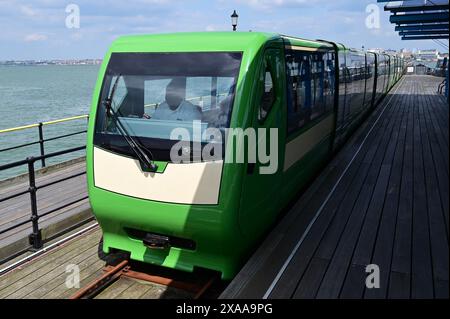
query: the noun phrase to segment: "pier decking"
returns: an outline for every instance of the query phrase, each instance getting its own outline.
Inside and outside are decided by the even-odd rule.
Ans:
[[[391,91],[379,106],[268,235],[236,277],[222,294],[221,298],[449,298],[449,109],[444,97],[435,93],[441,79],[429,76],[405,76]],[[0,298],[67,298],[77,290],[66,286],[66,266],[73,264],[80,267],[81,287],[100,275],[105,262],[98,257],[98,245],[102,232],[97,228],[0,277]],[[122,278],[97,297],[108,298],[169,298],[175,296],[170,289]],[[59,203],[85,194],[85,175],[68,180],[69,184],[57,184],[42,193],[39,203],[44,211]],[[0,225],[29,216],[29,197],[24,197],[22,202],[0,206]],[[366,267],[369,263],[379,267],[380,288],[366,288]],[[44,183],[54,178],[84,170],[84,163],[80,163],[58,172],[59,176],[47,175],[37,183]],[[0,196],[15,190],[21,185],[14,185],[10,190],[0,189]],[[82,201],[79,205],[88,208],[88,201]],[[29,226],[19,231],[29,234]],[[66,212],[57,215],[63,217]]]
[[[104,272],[104,268],[107,262],[98,256],[104,256],[100,249],[101,229],[93,223],[88,226],[90,229],[79,236],[74,238],[14,269],[0,277],[0,299],[66,299],[71,297],[81,289],[100,277]],[[176,287],[156,283],[128,277],[118,279],[94,297],[98,299],[181,299],[192,298],[192,294]],[[75,274],[74,270],[78,272],[80,280],[78,287],[71,285],[72,281],[68,279],[71,274]]]
[[[406,76],[392,90],[377,109],[270,234],[237,276],[223,293],[221,298],[449,298],[449,109],[445,97],[435,94],[441,79],[428,76]],[[366,288],[366,267],[370,264],[376,264],[379,268],[380,288]]]
[[[44,188],[37,190],[37,207],[39,215],[49,214],[39,219],[39,224],[45,238],[51,237],[53,234],[78,222],[91,217],[90,206],[87,198],[87,192],[86,177],[83,173],[86,169],[84,161],[74,161],[58,167],[49,168],[47,172],[40,174],[36,177],[36,186],[38,186],[67,178],[74,175],[80,174],[79,176],[67,179]],[[20,196],[4,201],[0,203],[0,231],[30,219],[31,213],[30,194],[26,193]],[[22,225],[0,235],[0,260],[21,250],[29,246],[28,241],[28,236],[31,232],[32,226],[31,221]],[[8,183],[4,183],[0,185],[0,199],[27,190],[29,186],[28,178],[24,178]]]

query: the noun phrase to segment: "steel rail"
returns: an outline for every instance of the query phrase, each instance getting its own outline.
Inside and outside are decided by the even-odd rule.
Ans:
[[[213,284],[217,280],[217,276],[211,276],[204,282],[191,282],[176,280],[172,278],[155,275],[138,271],[132,270],[128,260],[123,260],[114,266],[108,265],[104,267],[102,275],[85,286],[72,295],[69,299],[88,299],[94,297],[117,280],[122,277],[130,278],[153,283],[169,287],[173,287],[194,294],[193,299],[199,299]]]

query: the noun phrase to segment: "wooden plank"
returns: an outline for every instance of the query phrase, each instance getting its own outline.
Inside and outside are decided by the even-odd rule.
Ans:
[[[293,299],[311,299],[316,297],[317,291],[322,281],[324,275],[327,270],[330,260],[318,257],[314,257],[311,261],[308,268],[305,272],[305,274],[302,279],[293,296]]]
[[[344,295],[352,290],[352,297],[362,297],[365,286],[365,266],[370,263],[384,201],[387,183],[390,177],[392,161],[395,149],[398,132],[399,127],[403,113],[398,105],[402,104],[402,100],[397,100],[391,104],[390,110],[386,113],[386,117],[393,118],[394,125],[388,134],[380,137],[383,141],[383,146],[378,151],[372,168],[366,183],[367,184],[362,190],[362,207],[355,210],[367,213],[362,216],[357,216],[354,221],[351,227],[357,227],[355,231],[358,235],[353,233],[352,228],[348,228],[346,238],[345,245],[337,256],[347,264],[350,257],[353,267],[349,269],[349,274],[343,279],[342,273],[346,268],[333,262],[338,278],[333,284],[333,272],[330,272],[329,281],[332,289],[328,292],[324,289],[324,295],[338,297],[341,288],[340,284],[343,283],[344,289]],[[355,269],[359,272],[354,274]],[[399,88],[400,93],[403,87]],[[394,131],[394,138],[391,136]],[[397,96],[401,96],[399,92]],[[358,265],[362,267],[355,267]]]
[[[411,249],[412,217],[413,169],[413,124],[414,108],[410,107],[407,116],[407,127],[404,150],[402,174],[397,220],[392,257],[391,270],[391,274],[388,293],[388,297],[396,297],[400,296],[410,298],[411,258]],[[411,96],[409,101],[413,104],[413,90],[408,94]]]
[[[80,287],[82,287],[101,275],[103,273],[102,269],[106,266],[104,261],[100,259],[94,254],[90,259],[90,264],[82,270],[80,266]],[[79,288],[68,288],[65,283],[65,280],[57,283],[52,289],[45,293],[40,293],[38,298],[45,299],[64,299],[68,298],[76,292]],[[50,285],[46,285],[47,288]]]
[[[343,282],[339,296],[339,298],[348,299],[360,299],[363,297],[364,289],[364,285],[366,278],[367,274],[365,271],[365,266],[355,264],[351,264],[348,270],[348,272],[344,282]]]
[[[78,189],[82,189],[86,190],[86,176],[81,175],[56,184],[45,187],[37,190],[37,199],[42,202],[41,206],[42,205],[53,198],[64,198],[64,196],[60,196],[65,192],[71,192],[71,188],[76,187],[78,193]],[[10,211],[13,211],[25,208],[24,211],[30,211],[30,205],[29,194],[25,194],[18,197],[10,199],[1,203],[0,206],[2,216]],[[41,209],[47,206],[42,206]],[[23,190],[25,190],[29,187],[27,187]]]
[[[281,255],[271,254],[264,254],[264,250],[269,246],[275,236],[272,234],[271,240],[266,240],[259,250],[260,255],[264,257],[259,259],[258,263],[253,264],[256,269],[264,269],[264,271],[250,273],[242,271],[232,283],[231,288],[226,290],[220,297],[229,298],[234,296],[256,298],[261,297],[265,290],[264,287],[268,286],[279,268],[279,262],[278,257]],[[338,155],[338,157],[344,155],[349,159],[353,156],[354,152],[359,146],[370,126],[375,121],[382,109],[381,106],[369,117],[369,119],[357,133],[353,136],[349,142]],[[285,240],[282,245],[272,247],[272,251],[276,249],[283,249],[291,246],[290,241]],[[313,215],[307,210],[303,209],[302,216]],[[293,226],[297,226],[296,233],[301,233],[302,226],[291,224]],[[322,198],[329,192],[319,188],[318,191],[322,193]],[[367,144],[361,151],[362,154],[366,153]],[[287,239],[282,233],[277,238]],[[342,171],[346,164],[340,166]],[[331,180],[328,185],[334,185]],[[248,270],[247,264],[243,270]],[[323,188],[330,188],[326,184]],[[265,262],[262,260],[269,260],[269,262]],[[347,152],[344,150],[354,150]],[[307,224],[307,219],[303,225]],[[374,131],[378,130],[377,126]],[[283,255],[287,256],[288,252]],[[295,236],[293,240],[295,244]],[[320,203],[315,206],[320,206]],[[290,228],[295,230],[295,227]],[[255,260],[252,257],[251,261]],[[286,257],[281,260],[284,261]]]
[[[386,298],[388,293],[388,286],[394,241],[398,210],[398,206],[402,173],[402,166],[407,124],[407,116],[409,109],[409,97],[412,96],[404,93],[409,89],[405,86],[397,93],[402,97],[396,107],[400,109],[400,114],[396,121],[398,121],[399,125],[396,132],[391,137],[391,145],[394,149],[387,149],[385,159],[388,162],[392,160],[392,167],[386,191],[382,212],[371,263],[378,265],[381,272],[380,281],[380,288],[374,289],[365,289],[364,298]]]
[[[445,173],[436,170],[432,156],[429,138],[429,127],[425,125],[426,118],[429,113],[424,109],[429,107],[425,100],[425,96],[420,96],[419,112],[420,120],[420,131],[422,139],[424,169],[426,185],[427,205],[428,211],[430,242],[431,248],[432,270],[434,285],[434,292],[436,297],[443,298],[448,298],[448,290],[438,284],[444,283],[449,281],[449,255],[448,234],[445,227],[446,223],[442,209],[442,204],[439,191],[438,190],[437,175]]]
[[[439,96],[435,94],[436,95],[430,96],[426,96],[428,101],[428,115],[430,116],[430,120],[428,128],[428,131],[433,135],[441,153],[441,157],[444,162],[445,170],[448,177],[449,173],[449,151],[448,136],[449,132],[448,121],[448,104],[442,105],[440,102]],[[422,93],[425,89],[422,85],[427,82],[420,81]],[[437,119],[440,118],[440,121]]]
[[[294,246],[298,233],[306,228],[310,219],[312,218],[311,214],[315,212],[322,203],[314,198],[324,196],[331,190],[332,181],[337,179],[340,171],[344,166],[347,159],[348,153],[344,153],[340,153],[310,187],[307,191],[269,235],[262,245],[251,258],[251,262],[247,263],[221,296],[223,298],[232,298],[238,294],[244,298],[261,298],[264,293],[264,288],[268,287],[278,271]]]
[[[336,216],[336,211],[340,206],[347,193],[349,188],[353,187],[354,183],[353,177],[366,174],[357,171],[359,167],[358,163],[370,162],[373,157],[370,150],[366,153],[362,152],[360,157],[352,165],[346,175],[342,180],[337,191],[333,195],[328,203],[324,208],[324,212],[330,213],[328,215],[324,214],[318,219],[311,230],[309,237],[305,238],[301,249],[293,259],[291,263],[281,278],[278,284],[273,291],[271,296],[278,297],[286,297],[291,293],[290,289],[295,288],[295,278],[302,278],[303,274],[308,263],[315,250],[322,239],[331,229],[334,221],[346,220],[346,216]],[[371,141],[377,134],[370,134],[372,139],[368,139],[366,143],[371,146],[372,153],[376,155],[378,144]],[[335,247],[335,238],[331,235],[332,240],[326,243],[324,246]],[[381,125],[378,131],[382,134],[388,134],[389,130],[383,130]],[[344,210],[348,216],[350,210]],[[388,123],[393,124],[392,120],[388,119]],[[322,255],[321,258],[326,258],[327,256]],[[339,234],[339,231],[334,233]],[[283,276],[286,279],[283,281]]]
[[[85,199],[68,206],[52,214],[45,216],[39,223],[42,234],[42,237],[44,241],[48,239],[59,232],[69,228],[77,224],[92,218],[92,214],[89,201]],[[1,247],[0,252],[0,256],[2,259],[13,254],[18,251],[29,248],[28,237],[32,231],[31,225],[23,225],[0,237],[0,243]]]
[[[37,191],[37,199],[38,211],[40,215],[64,205],[74,200],[87,196],[86,176],[82,175]],[[4,229],[25,220],[30,219],[31,211],[28,193],[19,197],[0,203],[0,229]],[[48,173],[37,177],[36,182],[39,185],[81,172],[85,171],[85,162],[76,163],[62,169],[52,170]],[[86,200],[77,205],[70,205],[71,209],[65,208],[55,211],[55,212],[40,219],[40,226],[43,227],[56,223],[63,218],[69,218],[86,210],[85,206],[80,206],[88,202]],[[31,233],[31,223],[27,223],[1,235],[0,236],[0,246],[5,248],[15,242],[19,243]],[[20,182],[10,185],[8,184],[0,189],[1,197],[8,195],[27,188],[29,182]],[[62,214],[62,217],[57,216]]]
[[[358,189],[359,193],[358,197],[355,201],[352,214],[349,221],[344,230],[340,241],[323,282],[318,297],[323,298],[338,298],[344,281],[346,277],[348,267],[353,255],[354,250],[362,228],[370,202],[375,183],[377,171],[380,169],[380,161],[375,161],[370,165],[376,168],[369,170],[365,178],[365,182],[362,186],[355,184],[354,188]],[[392,130],[396,129],[396,123],[400,123],[398,117],[402,115],[397,108],[391,108],[385,116],[391,120],[391,129],[386,131],[387,134],[378,137],[379,140],[385,140],[384,144],[379,142],[381,146],[377,150],[377,154],[384,154],[386,147],[386,143],[391,135]],[[355,277],[350,276],[351,283],[359,287],[351,289],[355,291],[362,291],[364,284],[364,280],[357,282],[352,281],[356,278],[361,279],[361,274]],[[350,282],[346,284],[350,288]]]
[[[48,276],[48,280],[44,278],[44,281],[38,286],[34,286],[34,290],[31,291],[21,298],[30,299],[36,299],[41,298],[45,295],[49,293],[56,293],[62,288],[68,290],[70,289],[66,285],[66,279],[69,273],[64,272],[57,274],[53,274],[52,273],[53,277]],[[90,252],[86,251],[82,260],[78,262],[72,262],[75,260],[67,260],[64,266],[64,271],[68,265],[75,265],[79,267],[80,273],[80,281],[87,274],[94,272],[99,269],[98,264],[102,265],[106,264],[101,260],[99,259],[97,253],[97,249],[90,249]]]
[[[70,164],[62,168],[51,169],[47,172],[36,176],[36,185],[39,186],[45,183],[51,182],[86,170],[86,165],[84,161],[76,163]],[[28,187],[28,176],[26,176],[26,179],[27,180],[15,183],[7,184],[0,186],[0,193],[1,197],[6,197],[7,195],[11,195]]]
[[[313,216],[313,213],[320,207],[321,202],[313,199],[327,196],[338,177],[352,157],[355,152],[360,146],[366,134],[377,118],[382,109],[381,104],[371,115],[368,119],[350,139],[325,169],[323,173],[316,179],[300,199],[283,219],[279,225],[273,230],[253,256],[227,288],[221,296],[221,298],[232,298],[235,296],[239,296],[243,298],[261,298],[264,293],[264,289],[268,287],[295,244],[299,234],[301,234],[306,227]],[[360,152],[364,154],[369,146],[367,143]],[[376,127],[374,131],[379,130]]]
[[[92,282],[102,275],[105,263],[99,259],[96,263],[92,265],[92,268],[87,268],[81,276],[80,287],[84,287]],[[60,299],[68,299],[79,290],[75,288],[70,289],[66,289],[65,284],[62,288],[56,287],[56,294],[47,294],[42,297],[44,299],[51,299],[55,298]],[[95,271],[95,267],[99,267],[96,269]]]
[[[13,299],[22,298],[43,285],[48,282],[59,276],[60,274],[65,273],[66,267],[69,264],[79,264],[94,254],[97,254],[97,244],[92,242],[89,246],[81,247],[77,250],[73,250],[62,259],[57,262],[51,263],[42,268],[36,270],[25,278],[18,281],[13,285],[9,286],[8,288],[1,292],[0,297],[3,298]]]
[[[0,298],[6,295],[25,284],[32,282],[33,280],[32,276],[39,272],[44,272],[49,269],[58,265],[63,264],[65,260],[77,255],[79,252],[87,246],[92,246],[97,245],[101,236],[101,232],[98,228],[96,231],[86,234],[85,235],[67,243],[59,248],[40,256],[34,260],[18,268],[11,272],[6,274],[1,277]]]
[[[51,182],[55,182],[60,179],[66,178],[73,175],[81,173],[85,171],[84,165],[80,168],[76,164],[74,168],[70,167],[66,168],[62,175],[59,171],[53,171],[42,177],[36,177],[36,186],[40,186],[47,183]],[[29,185],[27,180],[27,182],[18,184],[12,187],[8,187],[0,190],[1,194],[2,193],[0,198],[3,198],[7,196],[11,196],[19,192],[23,191],[27,189]],[[63,184],[69,182],[75,178],[85,177],[85,175],[81,175],[43,188],[41,189],[47,189],[54,186],[59,184]]]
[[[424,110],[426,130],[430,147],[430,153],[432,157],[436,172],[437,180],[437,189],[441,202],[441,210],[444,218],[444,222],[446,227],[447,237],[447,242],[449,238],[449,178],[443,173],[447,167],[446,166],[440,155],[439,147],[436,139],[436,135],[434,131],[430,129],[432,127],[431,118],[431,114],[435,110],[439,108],[443,108],[442,106],[438,107],[432,107],[437,104],[436,98],[432,99],[431,97],[427,96],[427,105]],[[445,119],[448,124],[449,112],[447,104],[445,107],[446,113]],[[448,154],[448,140],[447,145],[446,153]]]
[[[329,199],[334,205],[326,205],[322,215],[316,221],[270,296],[271,298],[290,297],[295,287],[294,298],[337,298],[390,298],[431,297],[448,298],[448,192],[448,156],[442,152],[448,153],[448,107],[431,89],[436,82],[435,78],[424,76],[420,77],[406,77],[393,100],[393,106],[382,116],[381,123],[391,120],[396,123],[391,126],[383,125],[383,132],[369,139],[367,143],[384,145],[366,161],[361,163],[368,165],[361,172],[369,172],[362,187],[353,179],[345,180],[356,188],[360,188],[359,192],[351,188],[346,189],[347,194],[358,193],[355,202],[344,203],[345,195],[336,200],[336,193]],[[260,262],[252,273],[258,275],[250,279],[240,277],[240,288],[234,291],[233,297],[257,297],[264,293],[268,284],[254,285],[257,280],[271,283],[273,269],[279,270],[279,260],[269,258],[278,256],[273,253],[265,255],[260,251]],[[381,289],[365,290],[365,265],[376,262],[381,268]],[[320,196],[311,196],[312,206],[305,205],[303,211],[309,216],[315,216],[309,209],[318,206],[317,202],[326,197],[329,185],[322,184],[315,189],[316,193],[321,192]],[[277,244],[270,249],[275,251],[296,228],[298,239],[302,234],[303,226],[293,224],[285,233],[278,233]],[[263,266],[270,279],[265,278],[259,271]],[[370,148],[365,148],[362,152],[367,153]],[[270,268],[270,262],[277,265]],[[388,127],[393,129],[392,135],[389,131]],[[290,241],[287,246],[292,247]]]
[[[387,298],[392,299],[406,299],[410,298],[410,285],[411,273],[400,273],[394,271],[390,273],[389,280],[389,285],[388,294]]]
[[[74,178],[73,178],[54,185],[49,186],[38,190],[37,193],[38,209],[41,211],[49,205],[45,202],[48,202],[52,203],[68,197],[63,194],[79,193],[86,190],[86,176],[79,176]],[[30,203],[29,194],[25,194],[18,197],[16,197],[0,203],[0,215],[2,219],[9,214],[18,214],[16,215],[30,214]]]
[[[221,296],[221,298],[232,298],[238,294],[244,298],[261,298],[264,293],[264,289],[269,286],[276,273],[295,245],[298,234],[304,230],[313,216],[311,215],[321,206],[321,201],[316,199],[325,196],[331,189],[332,185],[332,181],[337,179],[340,171],[344,168],[345,163],[344,156],[348,156],[348,153],[340,153],[341,156],[338,156],[295,205],[290,211],[288,215],[284,217],[281,223],[275,227],[263,244],[255,253],[251,259],[252,263],[247,263]]]
[[[315,256],[326,259],[333,259],[330,264],[325,276],[320,286],[319,298],[330,298],[338,296],[348,267],[349,260],[353,251],[353,246],[347,245],[350,236],[358,236],[361,222],[364,218],[368,204],[368,200],[360,200],[369,197],[363,194],[371,194],[371,188],[367,186],[363,188],[364,183],[368,175],[370,167],[372,163],[370,161],[379,150],[380,143],[372,143],[374,153],[367,152],[365,162],[360,169],[348,192],[342,202],[340,203],[339,210],[331,226],[322,240]],[[395,123],[395,116],[389,116],[385,117],[391,121],[386,124],[391,125]],[[386,134],[390,130],[380,125],[382,134]],[[301,290],[303,285],[309,285],[303,282],[304,278],[297,289]],[[355,242],[355,238],[351,238],[350,243]],[[316,289],[314,286],[310,289]]]
[[[413,204],[412,249],[412,279],[411,290],[412,298],[433,298],[434,294],[433,289],[433,284],[431,258],[429,239],[429,227],[428,222],[427,199],[426,192],[424,188],[425,182],[425,175],[423,163],[422,144],[422,138],[420,132],[420,121],[419,110],[416,103],[414,103],[413,146],[413,192],[412,196]],[[417,90],[419,85],[416,81]]]
[[[136,279],[133,285],[132,285],[128,288],[120,293],[116,298],[117,299],[138,299],[141,297],[151,289],[152,285],[151,283],[145,283],[141,281],[137,280]]]
[[[151,287],[147,292],[140,297],[140,299],[192,299],[193,297],[192,293],[171,287],[168,287],[157,284],[155,284],[151,286]]]
[[[80,180],[76,181],[72,181],[75,183],[63,185],[64,189],[58,190],[61,185],[57,188],[48,190],[43,198],[39,192],[37,199],[38,214],[42,215],[49,211],[56,209],[73,201],[87,196],[87,191],[85,183]],[[0,211],[0,225],[1,229],[4,229],[18,223],[21,220],[25,220],[31,216],[31,206],[29,196],[16,200],[22,200],[21,202],[7,201],[10,202],[11,206]]]
[[[290,298],[297,287],[298,281],[302,278],[304,273],[308,266],[310,259],[314,254],[317,247],[328,228],[335,215],[336,209],[342,199],[345,195],[348,188],[356,174],[358,165],[349,169],[348,173],[343,177],[341,185],[346,185],[346,186],[340,187],[329,201],[323,210],[323,212],[318,218],[305,238],[300,249],[299,249],[282,275],[280,279],[270,295],[271,298]],[[323,196],[320,200],[323,201]]]
[[[130,279],[126,277],[122,277],[117,280],[95,297],[95,299],[114,299],[118,297],[121,293],[132,286],[135,282],[133,279]]]

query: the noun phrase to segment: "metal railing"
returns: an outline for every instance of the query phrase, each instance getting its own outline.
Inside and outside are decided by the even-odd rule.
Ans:
[[[44,126],[52,125],[65,122],[86,118],[87,119],[89,115],[81,115],[77,116],[61,119],[22,126],[0,130],[0,134],[30,129],[34,128],[38,128],[38,135],[39,139],[35,141],[1,149],[0,148],[0,153],[34,145],[39,144],[40,149],[41,161],[41,167],[46,167],[45,158],[45,142],[51,141],[76,135],[86,133],[86,130],[76,132],[45,139],[44,138]]]
[[[31,222],[32,228],[32,232],[29,237],[29,242],[33,249],[37,250],[43,247],[43,242],[41,232],[39,225],[39,219],[88,198],[87,195],[83,197],[47,211],[43,214],[39,214],[37,202],[37,191],[43,188],[86,174],[85,172],[78,173],[48,182],[38,186],[36,184],[36,171],[35,162],[41,162],[42,168],[46,166],[45,160],[51,158],[83,150],[87,147],[81,146],[45,154],[45,142],[85,133],[88,130],[79,131],[50,138],[44,139],[43,126],[50,125],[89,117],[86,115],[82,115],[73,117],[12,128],[0,130],[0,134],[34,128],[38,128],[39,140],[2,149],[0,149],[0,153],[10,150],[38,144],[40,145],[40,156],[30,156],[25,159],[2,165],[0,165],[0,172],[9,169],[26,165],[28,169],[28,188],[2,198],[0,198],[0,203],[29,193],[30,197],[31,214],[29,218],[6,228],[0,230],[0,235],[27,224]]]
[[[195,101],[200,104],[199,106],[203,108],[203,104],[206,99],[206,102],[208,98],[212,99],[216,99],[216,103],[218,104],[219,103],[221,98],[228,95],[228,93],[219,93],[215,95],[209,95],[199,96],[188,98],[186,98],[186,101],[192,102]],[[158,108],[161,103],[152,103],[148,104],[144,104],[144,107],[149,108]]]

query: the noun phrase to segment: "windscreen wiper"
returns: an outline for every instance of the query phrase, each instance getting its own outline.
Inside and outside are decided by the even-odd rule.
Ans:
[[[119,132],[124,138],[137,157],[143,171],[155,172],[157,170],[157,166],[154,161],[150,159],[144,150],[143,151],[144,147],[139,144],[129,133],[117,115],[112,106],[112,100],[114,96],[118,83],[119,79],[121,75],[119,74],[115,81],[109,97],[102,103],[105,105],[106,111],[106,116],[113,119]]]

